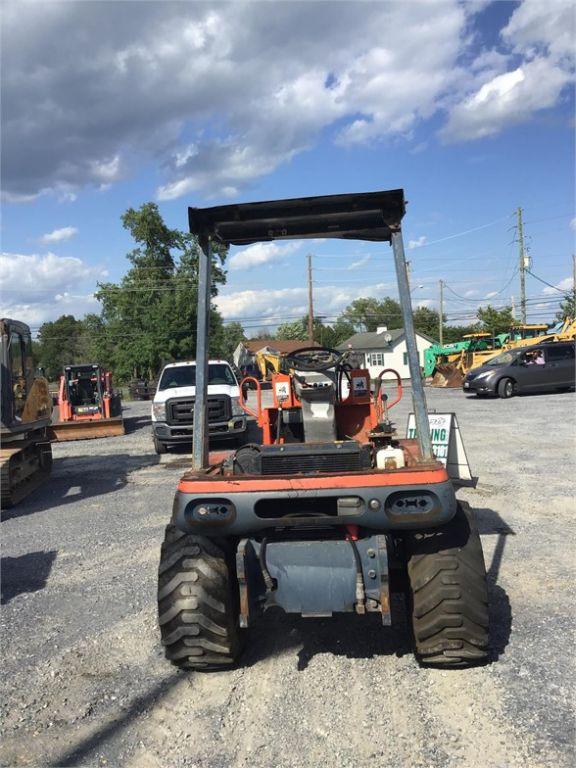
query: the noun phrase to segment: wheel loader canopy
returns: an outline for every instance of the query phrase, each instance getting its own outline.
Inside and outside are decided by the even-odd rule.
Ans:
[[[300,198],[283,200],[220,206],[209,208],[188,208],[190,232],[198,236],[207,236],[226,245],[246,245],[258,242],[280,239],[305,238],[335,238],[374,241],[391,241],[392,232],[399,229],[405,210],[404,190],[399,190]]]

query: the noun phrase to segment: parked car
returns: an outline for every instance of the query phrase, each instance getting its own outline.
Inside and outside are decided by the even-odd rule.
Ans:
[[[463,383],[463,392],[474,392],[478,395],[492,395],[507,398],[519,393],[538,392],[574,388],[575,384],[575,342],[551,342],[505,351],[492,358],[483,365],[474,369],[467,374]]]
[[[162,372],[152,406],[152,423],[154,446],[157,454],[165,453],[169,446],[186,443],[191,445],[193,429],[196,375],[196,362],[180,362],[166,365]],[[223,360],[210,360],[208,367],[208,395],[207,402],[209,436],[238,441],[246,431],[246,416],[240,404],[240,394],[238,380],[229,363]]]

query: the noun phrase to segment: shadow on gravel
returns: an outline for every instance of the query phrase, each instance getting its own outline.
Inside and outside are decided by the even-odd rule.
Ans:
[[[1,595],[0,602],[3,606],[21,593],[30,593],[42,590],[45,586],[53,564],[58,554],[55,550],[34,552],[18,557],[2,557],[0,563],[0,573]]]
[[[57,757],[51,762],[46,764],[47,768],[62,768],[66,766],[76,766],[85,764],[88,756],[94,751],[100,748],[124,728],[132,725],[135,719],[168,693],[173,686],[183,677],[183,673],[177,672],[158,683],[146,692],[135,698],[130,706],[119,716],[111,722],[99,728],[90,736]]]
[[[104,496],[125,487],[130,473],[159,463],[159,457],[152,453],[145,455],[118,454],[114,455],[82,455],[57,459],[54,464],[53,473],[42,487],[15,507],[2,512],[2,520],[17,518],[52,508],[76,503],[83,500]]]
[[[505,650],[509,642],[512,629],[512,614],[510,601],[504,589],[497,583],[500,569],[503,559],[507,536],[516,534],[497,512],[489,508],[475,508],[476,519],[480,535],[484,536],[497,535],[497,539],[493,554],[491,563],[487,564],[487,579],[489,598],[490,631],[492,654],[492,661],[496,661]]]
[[[143,415],[139,416],[132,416],[124,417],[124,425],[126,434],[131,434],[147,426],[151,426],[151,419],[150,415]]]
[[[383,626],[380,615],[366,616],[340,615],[324,619],[303,618],[298,616],[285,614],[279,609],[270,609],[260,619],[255,622],[251,640],[242,658],[241,666],[250,667],[265,659],[298,649],[297,655],[298,659],[297,669],[301,671],[305,670],[315,655],[325,653],[352,659],[368,659],[384,656],[400,656],[411,652],[406,633],[388,626]]]

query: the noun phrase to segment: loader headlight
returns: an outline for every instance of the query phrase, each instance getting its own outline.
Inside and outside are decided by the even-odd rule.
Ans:
[[[166,421],[166,403],[152,403],[152,416],[154,420],[161,421]]]
[[[231,397],[231,411],[233,417],[244,415],[244,411],[240,404],[240,397]]]

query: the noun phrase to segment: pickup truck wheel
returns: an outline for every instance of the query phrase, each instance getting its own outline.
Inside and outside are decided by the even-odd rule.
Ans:
[[[159,568],[158,587],[158,611],[161,634],[166,656],[174,665],[184,669],[213,670],[229,667],[235,663],[241,651],[241,638],[237,592],[233,587],[236,580],[233,556],[229,556],[209,538],[184,533],[171,524],[166,527]]]
[[[514,383],[512,379],[508,378],[503,378],[498,384],[497,391],[500,398],[506,399],[512,397],[514,393]]]
[[[417,658],[424,664],[446,667],[467,666],[485,661],[488,656],[488,602],[485,565],[480,539],[471,510],[467,504],[460,503],[455,517],[446,525],[438,529],[409,535],[406,540],[413,636]]]
[[[168,448],[166,444],[154,437],[153,439],[154,445],[154,447],[156,454],[161,455],[167,453]]]

